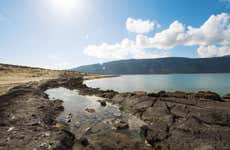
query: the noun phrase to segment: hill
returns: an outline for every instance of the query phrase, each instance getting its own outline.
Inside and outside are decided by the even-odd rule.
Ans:
[[[79,68],[75,68],[72,70],[83,72],[93,73],[104,74],[164,74],[183,73],[187,74],[188,73],[230,73],[230,56],[224,56],[224,57],[202,58],[194,58],[172,57],[165,58],[151,59],[134,59],[126,60],[114,61],[101,64],[95,64],[83,66],[77,67]]]

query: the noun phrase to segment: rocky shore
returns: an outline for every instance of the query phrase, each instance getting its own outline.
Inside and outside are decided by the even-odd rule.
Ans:
[[[23,149],[43,150],[44,149],[71,149],[75,138],[73,134],[68,131],[56,126],[57,123],[56,118],[60,112],[64,110],[61,100],[49,101],[48,96],[44,92],[45,89],[49,88],[49,86],[53,87],[53,85],[46,82],[34,82],[28,83],[12,88],[7,94],[0,96],[0,136],[0,149],[4,150]]]
[[[134,93],[120,93],[110,90],[105,91],[88,87],[83,84],[83,80],[80,76],[79,78],[62,78],[37,82],[33,82],[18,86],[12,89],[4,95],[0,96],[0,149],[53,149],[64,150],[72,149],[74,144],[74,149],[115,149],[136,149],[179,150],[183,149],[206,150],[215,150],[230,149],[230,95],[226,95],[222,97],[215,93],[211,92],[186,93],[182,92],[168,92],[162,91],[158,93],[132,92]],[[117,105],[123,111],[135,115],[147,124],[141,127],[141,135],[144,139],[143,143],[138,142],[116,131],[112,132],[99,132],[96,137],[85,136],[78,139],[65,127],[61,126],[55,118],[64,110],[61,100],[50,101],[44,91],[50,88],[61,87],[72,89],[78,89],[81,95],[95,95],[106,99],[101,104],[111,103]],[[118,122],[117,127],[122,129],[128,127],[127,122]],[[100,126],[99,129],[103,131],[103,126]]]
[[[141,91],[132,93],[119,93],[110,90],[104,91],[98,90],[100,89],[89,88],[83,85],[83,88],[80,89],[81,93],[86,95],[91,94],[106,98],[107,101],[119,106],[121,110],[135,115],[148,124],[142,127],[143,135],[148,143],[152,146],[153,149],[172,150],[190,149],[199,150],[216,150],[230,149],[230,109],[229,111],[230,103],[230,95],[228,94],[222,97],[216,93],[208,91],[207,92],[201,91],[197,93],[173,92],[168,92],[162,91],[158,93],[146,93]]]

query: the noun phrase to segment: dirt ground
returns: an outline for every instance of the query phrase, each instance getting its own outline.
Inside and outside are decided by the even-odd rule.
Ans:
[[[50,79],[55,79],[60,77],[69,76],[79,76],[83,75],[83,74],[76,72],[67,71],[57,70],[53,70],[38,68],[33,68],[24,66],[20,66],[4,64],[0,64],[0,95],[5,93],[11,88],[21,84],[33,81],[38,81]]]

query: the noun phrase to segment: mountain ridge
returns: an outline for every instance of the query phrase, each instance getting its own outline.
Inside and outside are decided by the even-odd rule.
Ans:
[[[75,68],[71,69],[77,71],[90,73],[107,74],[161,74],[190,73],[230,73],[230,55],[227,56],[220,57],[204,58],[197,58],[175,57],[170,57],[150,59],[136,59],[120,60],[112,61],[101,64],[94,64],[82,66]]]

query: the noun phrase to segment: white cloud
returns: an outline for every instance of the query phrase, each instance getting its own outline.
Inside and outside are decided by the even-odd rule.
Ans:
[[[91,45],[85,48],[84,52],[86,55],[98,58],[111,59],[117,59],[134,58],[153,58],[166,57],[167,55],[166,53],[162,54],[157,53],[153,51],[151,52],[146,52],[146,51],[142,49],[137,47],[135,44],[135,42],[128,39],[124,39],[119,43],[112,45],[106,44],[108,43],[103,43],[103,44],[98,46],[96,45]]]
[[[142,33],[147,33],[151,31],[155,28],[159,28],[160,26],[161,25],[157,22],[154,22],[149,20],[145,20],[139,19],[128,18],[126,21],[126,29],[130,32],[139,33],[144,34]]]
[[[149,48],[166,49],[170,49],[178,45],[178,44],[182,44],[184,41],[185,36],[186,36],[184,32],[185,32],[185,28],[183,24],[177,21],[174,21],[169,27],[169,28],[160,32],[155,34],[155,36],[151,37],[137,35],[136,39],[137,43],[138,46],[144,48]],[[138,42],[141,41],[143,42]]]
[[[230,35],[229,37],[230,29],[229,18],[230,18],[229,14],[223,13],[222,14],[216,15],[211,15],[209,19],[199,28],[194,28],[190,26],[188,27],[187,36],[187,45],[200,45],[219,44],[225,44],[230,43]]]
[[[129,54],[129,52],[133,44],[133,42],[127,39],[125,39],[121,42],[113,45],[110,45],[106,43],[104,43],[98,46],[99,45],[89,45],[89,46],[85,48],[84,53],[88,55],[93,57],[102,58],[119,59],[127,57]]]
[[[229,20],[230,16],[228,14],[222,13],[223,14],[216,15],[212,15],[201,27],[197,28],[190,26],[187,27],[178,21],[174,21],[169,27],[169,28],[157,33],[152,37],[145,37],[145,45],[141,45],[144,47],[156,48],[161,49],[170,49],[175,47],[179,45],[200,45],[221,44],[229,44],[230,42],[230,27]]]
[[[198,53],[200,57],[212,57],[221,56],[230,55],[230,47],[226,46],[218,47],[214,45],[209,45],[211,46],[200,46],[198,49]]]
[[[200,46],[197,51],[200,57],[222,56],[228,54],[228,47],[225,45],[230,45],[230,25],[229,21],[230,15],[225,13],[222,13],[217,15],[211,15],[208,20],[204,22],[204,24],[197,28],[190,26],[187,27],[182,23],[178,21],[174,21],[168,28],[157,33],[151,37],[140,34],[136,35],[136,39],[134,40],[125,39],[118,43],[110,45],[105,43],[101,45],[90,45],[85,48],[84,53],[90,56],[101,58],[112,58],[116,59],[125,58],[128,56],[132,55],[133,57],[139,54],[145,58],[146,54],[145,49],[149,48],[153,49],[168,50],[180,45],[189,46]],[[158,53],[157,56],[162,56],[162,53]],[[209,45],[219,45],[219,47],[213,46]],[[151,56],[149,57],[153,57],[157,55]],[[143,51],[143,54],[140,52]]]

